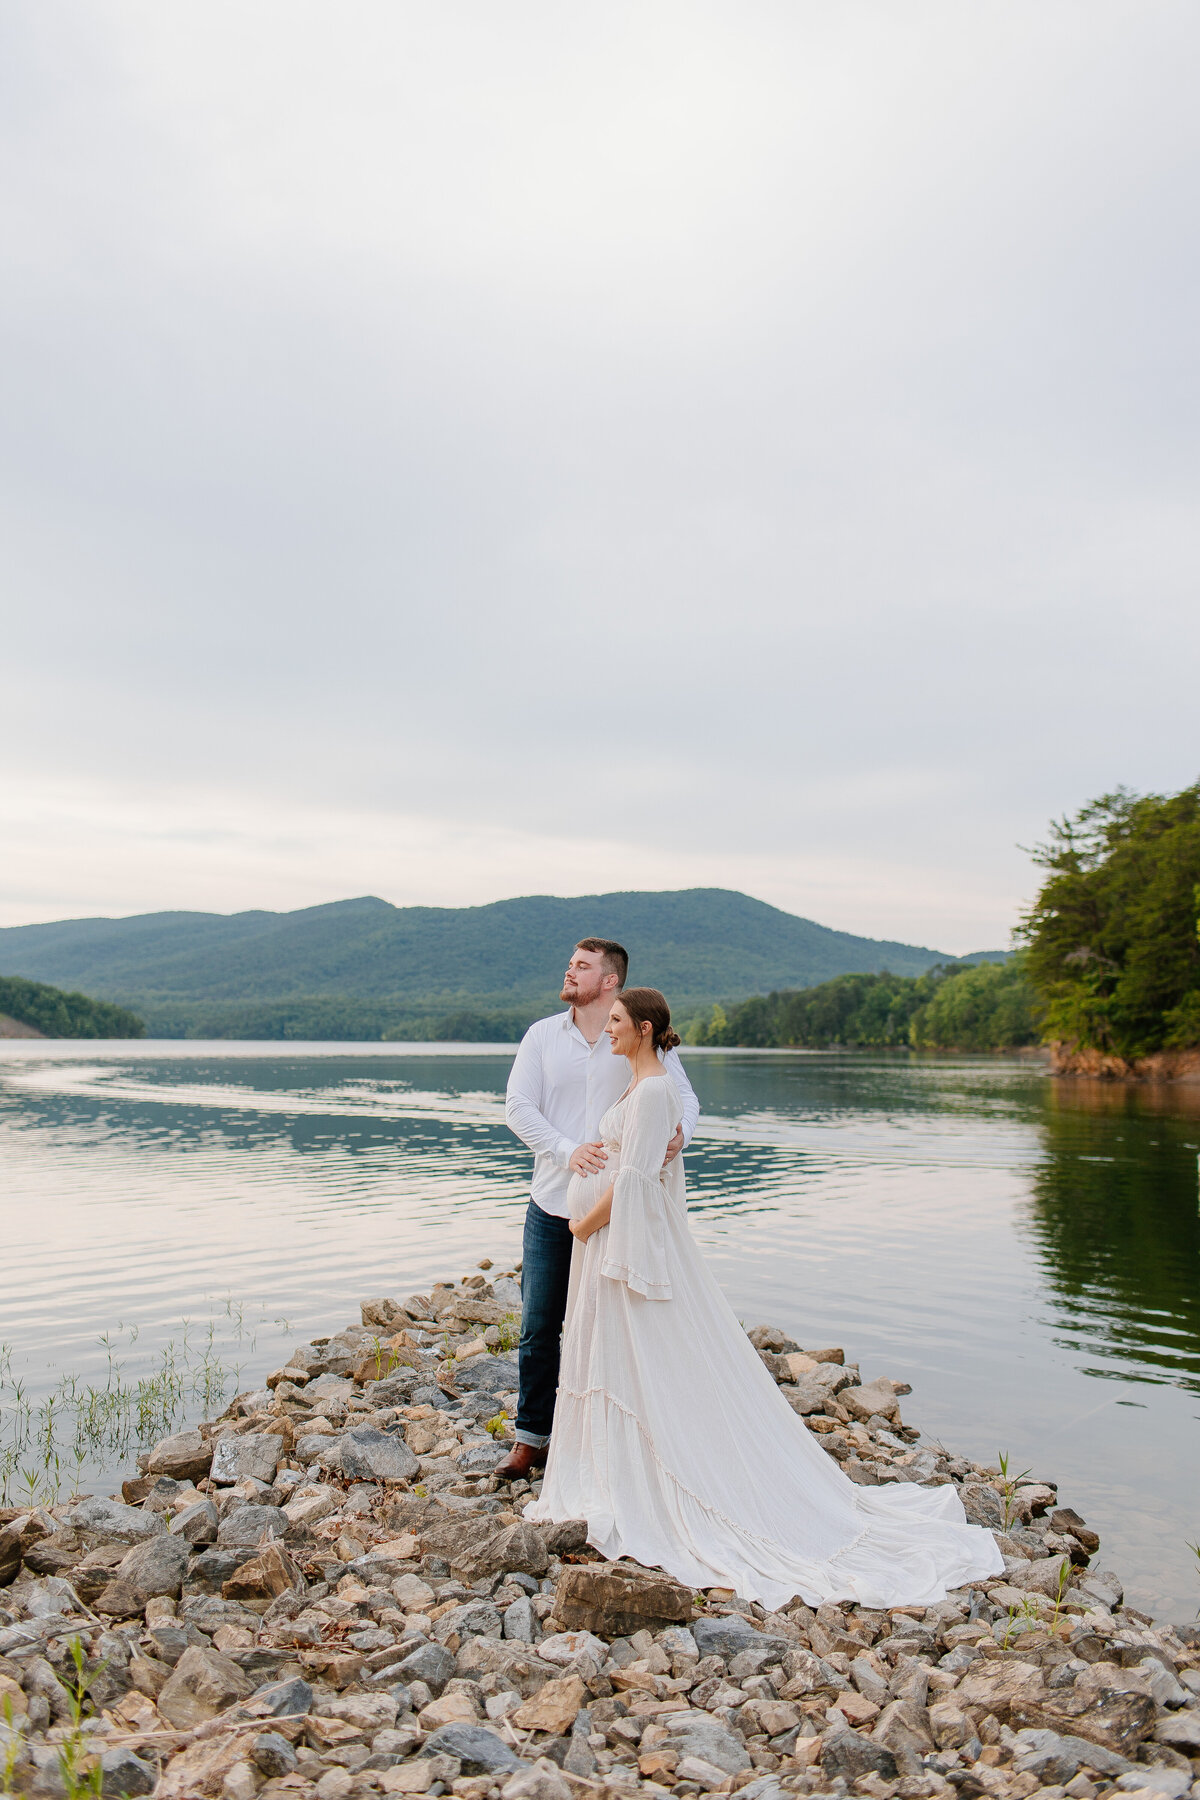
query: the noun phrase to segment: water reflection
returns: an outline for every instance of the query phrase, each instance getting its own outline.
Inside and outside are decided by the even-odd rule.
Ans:
[[[1053,1081],[1029,1058],[715,1052],[687,1056],[703,1119],[686,1161],[694,1231],[740,1317],[783,1325],[803,1342],[845,1344],[871,1372],[913,1381],[912,1420],[971,1456],[993,1458],[998,1446],[1054,1477],[1105,1538],[1105,1551],[1145,1610],[1191,1615],[1197,1395],[1200,1384],[1200,1224],[1197,1203],[1200,1092]],[[530,1157],[503,1126],[503,1093],[512,1051],[355,1047],[25,1045],[0,1047],[0,1318],[19,1376],[44,1395],[64,1368],[91,1378],[103,1361],[96,1339],[118,1322],[140,1333],[126,1365],[130,1378],[178,1335],[181,1320],[219,1320],[223,1355],[257,1378],[286,1354],[295,1332],[336,1329],[366,1293],[403,1292],[464,1273],[479,1256],[518,1257]],[[245,1340],[226,1323],[245,1304]]]
[[[1200,1225],[1196,1120],[1200,1117],[1200,1095],[1163,1087],[1130,1089],[1099,1082],[1048,1082],[1040,1126],[1045,1158],[1034,1171],[1029,1224],[1043,1260],[1047,1284],[1070,1331],[1058,1340],[1066,1347],[1108,1360],[1083,1365],[1090,1375],[1175,1384],[1200,1393]]]

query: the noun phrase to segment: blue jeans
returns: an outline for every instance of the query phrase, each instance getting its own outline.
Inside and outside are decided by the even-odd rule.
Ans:
[[[522,1327],[519,1348],[519,1401],[515,1432],[516,1441],[537,1447],[547,1444],[552,1426],[559,1370],[561,1336],[567,1299],[573,1240],[567,1219],[547,1214],[531,1200],[528,1206],[523,1237],[522,1294]]]

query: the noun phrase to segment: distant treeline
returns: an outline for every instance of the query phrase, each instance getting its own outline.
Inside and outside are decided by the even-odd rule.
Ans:
[[[17,977],[0,977],[0,1012],[50,1038],[139,1038],[145,1036],[145,1024],[139,1016],[120,1006]]]
[[[184,1002],[168,997],[150,999],[145,1008],[152,1035],[172,1038],[286,1041],[418,1041],[517,1042],[537,1012],[531,1009],[499,1010],[427,1006],[420,1009],[393,999],[372,1000],[319,995],[279,1000]]]
[[[1138,796],[1122,789],[1098,799],[1052,827],[1050,840],[1034,857],[1049,873],[1022,927],[1029,975],[1044,1009],[1043,1036],[1060,1044],[1132,1060],[1162,1050],[1200,1047],[1200,786],[1199,782],[1172,796]]]
[[[874,974],[844,975],[809,989],[780,991],[750,998],[726,1011],[718,1005],[693,1020],[685,1035],[688,1044],[739,1047],[904,1047],[988,1051],[1015,1049],[1037,1042],[1036,1001],[1020,956],[1007,961],[972,965],[946,964],[917,977]]]

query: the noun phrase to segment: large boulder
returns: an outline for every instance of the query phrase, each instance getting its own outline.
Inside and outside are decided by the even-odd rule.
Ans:
[[[286,1592],[303,1590],[304,1580],[301,1571],[280,1543],[270,1543],[257,1556],[243,1564],[222,1585],[222,1597],[228,1600],[255,1601],[271,1600]]]
[[[960,1707],[979,1707],[981,1714],[992,1713],[1003,1723],[1007,1721],[1013,1708],[1024,1708],[1039,1705],[1044,1695],[1043,1671],[1036,1665],[1022,1661],[1002,1662],[980,1659],[966,1671],[954,1692],[954,1696]],[[1021,1723],[1033,1723],[1022,1718]]]
[[[481,1724],[447,1724],[433,1732],[423,1747],[422,1756],[448,1755],[461,1761],[463,1775],[508,1773],[528,1766],[497,1733]]]
[[[722,1617],[700,1617],[691,1622],[691,1633],[701,1657],[715,1654],[727,1659],[747,1653],[761,1658],[759,1669],[780,1660],[793,1646],[790,1640],[760,1631],[738,1613]],[[746,1668],[746,1674],[760,1672]]]
[[[389,1671],[397,1682],[408,1684],[418,1680],[425,1682],[435,1696],[441,1695],[446,1683],[457,1673],[456,1657],[444,1645],[428,1643],[418,1647]]]
[[[216,1508],[210,1500],[202,1499],[186,1507],[171,1518],[169,1529],[171,1535],[177,1537],[197,1549],[216,1543],[219,1520]]]
[[[187,1569],[189,1553],[187,1543],[166,1535],[133,1547],[119,1563],[112,1581],[107,1584],[95,1602],[95,1611],[129,1617],[141,1612],[150,1598],[161,1596],[178,1598]]]
[[[535,1576],[543,1576],[548,1566],[548,1557],[544,1539],[534,1527],[517,1522],[496,1532],[469,1541],[449,1559],[453,1576],[469,1585],[501,1572],[523,1572]]]
[[[68,1523],[96,1544],[113,1543],[136,1544],[150,1538],[165,1535],[167,1528],[164,1518],[160,1515],[97,1496],[82,1500],[68,1516]]]
[[[487,1599],[475,1599],[454,1607],[450,1612],[441,1615],[433,1624],[433,1633],[437,1642],[453,1650],[462,1642],[469,1638],[479,1636],[500,1638],[502,1634],[502,1621],[500,1613]]]
[[[1131,1759],[1136,1757],[1139,1744],[1154,1731],[1156,1720],[1156,1708],[1153,1699],[1146,1693],[1119,1693],[1109,1689],[1078,1694],[1068,1689],[1028,1702],[1014,1701],[1010,1710],[1010,1721],[1015,1728],[1048,1729],[1080,1737]]]
[[[212,1481],[217,1484],[230,1485],[248,1476],[266,1483],[273,1481],[283,1449],[281,1438],[273,1433],[246,1433],[223,1437],[214,1448],[210,1472]]]
[[[454,1374],[454,1386],[461,1392],[477,1392],[498,1393],[516,1391],[519,1379],[516,1361],[509,1357],[484,1355],[472,1359]]]
[[[396,1482],[412,1480],[419,1472],[418,1460],[401,1435],[364,1426],[345,1433],[340,1440],[340,1462],[343,1473],[353,1480]]]
[[[1134,1766],[1129,1760],[1117,1753],[1070,1734],[1061,1734],[1052,1730],[1027,1728],[1016,1731],[1014,1753],[1014,1772],[1032,1771],[1043,1785],[1061,1785],[1071,1780],[1081,1765],[1099,1774],[1113,1778],[1120,1776]]]
[[[166,1476],[179,1481],[198,1481],[208,1474],[213,1455],[212,1444],[206,1441],[199,1430],[189,1430],[165,1438],[154,1446],[147,1461],[146,1470],[147,1475]]]
[[[741,1737],[706,1711],[693,1710],[680,1713],[662,1715],[660,1720],[668,1734],[666,1742],[679,1758],[696,1757],[722,1770],[728,1775],[734,1775],[751,1766],[752,1760]]]
[[[569,1732],[581,1707],[586,1703],[587,1691],[582,1680],[576,1675],[567,1675],[547,1682],[513,1714],[513,1724],[521,1729],[543,1731],[559,1736]]]
[[[853,1730],[829,1733],[824,1741],[820,1757],[822,1771],[830,1781],[840,1778],[851,1784],[863,1776],[874,1774],[885,1780],[895,1780],[898,1774],[897,1763],[890,1750]]]
[[[588,1630],[608,1639],[642,1629],[656,1630],[668,1625],[690,1622],[694,1611],[692,1591],[667,1576],[651,1573],[626,1562],[567,1567],[557,1583],[554,1612],[568,1630]]]
[[[864,1422],[873,1416],[881,1416],[892,1421],[899,1421],[899,1407],[892,1383],[883,1377],[873,1382],[859,1386],[848,1386],[841,1389],[838,1395],[839,1402],[854,1418]]]
[[[20,1520],[13,1520],[0,1529],[0,1587],[6,1586],[14,1580],[21,1566],[22,1560],[22,1537]]]
[[[959,1492],[968,1521],[976,1525],[996,1531],[1003,1530],[1005,1521],[1004,1503],[998,1491],[987,1483],[964,1483]]]
[[[256,1548],[275,1538],[282,1538],[288,1523],[280,1507],[248,1503],[227,1514],[220,1522],[217,1534],[217,1544],[221,1549]]]
[[[247,1697],[252,1690],[250,1681],[230,1658],[216,1651],[192,1646],[183,1653],[173,1673],[160,1692],[157,1703],[159,1711],[169,1724],[179,1730],[188,1730],[224,1711],[236,1702]]]

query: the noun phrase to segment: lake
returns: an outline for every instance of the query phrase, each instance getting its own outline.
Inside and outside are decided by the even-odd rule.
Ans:
[[[1049,1477],[1103,1539],[1098,1565],[1116,1568],[1134,1605],[1180,1622],[1194,1619],[1200,1595],[1197,1411],[1200,1388],[1200,1094],[1049,1080],[1038,1061],[859,1053],[692,1052],[685,1053],[703,1113],[687,1162],[693,1230],[743,1321],[780,1324],[806,1347],[841,1344],[864,1372],[912,1382],[904,1418],[960,1453]],[[517,1259],[531,1158],[504,1127],[502,1105],[512,1046],[24,1042],[0,1043],[0,1405],[0,1467],[9,1500],[106,1483],[131,1468],[137,1440],[261,1380],[291,1345],[355,1319],[360,1297],[408,1292],[468,1272],[480,1258]]]

